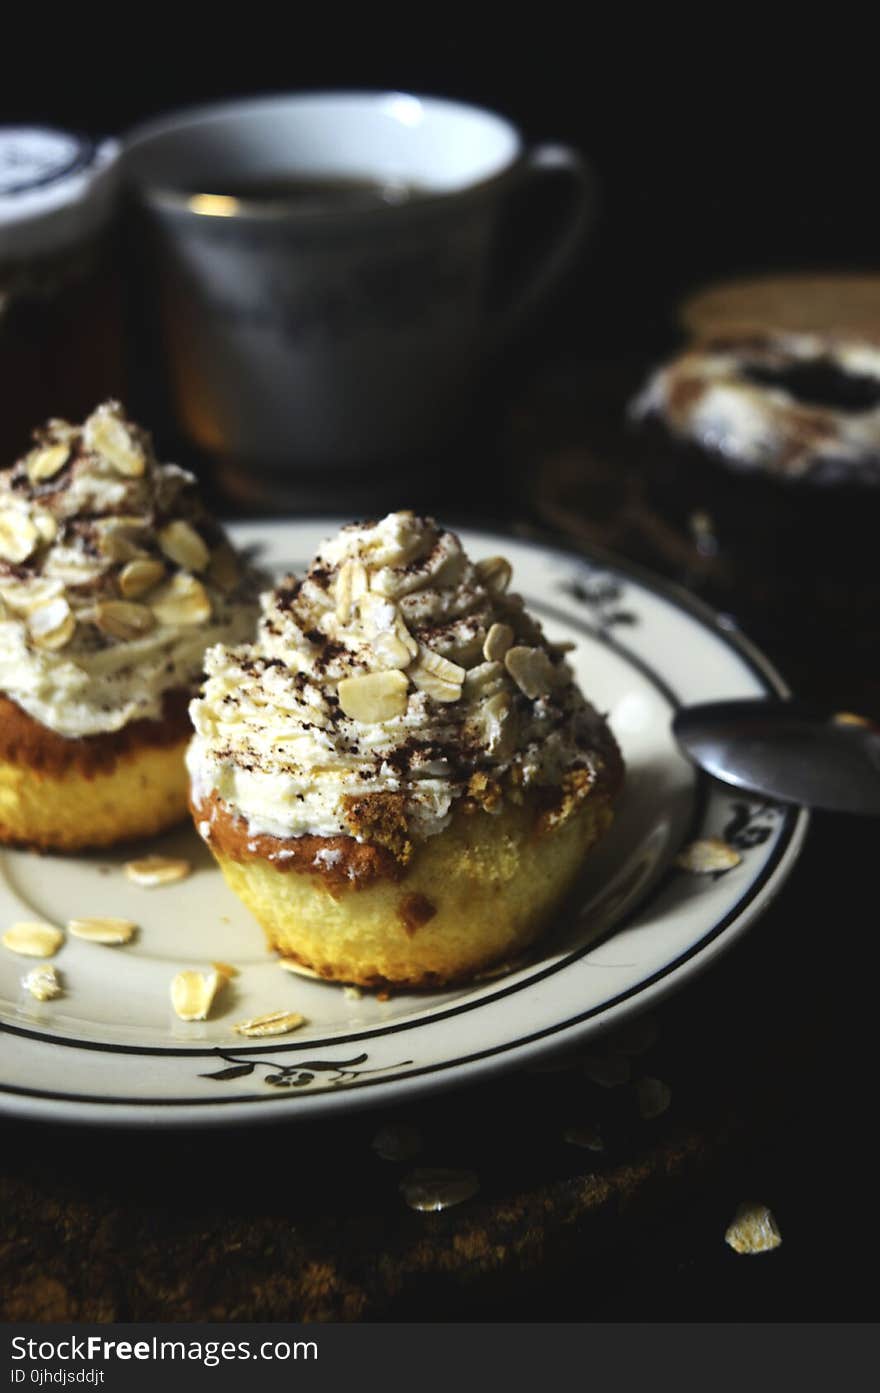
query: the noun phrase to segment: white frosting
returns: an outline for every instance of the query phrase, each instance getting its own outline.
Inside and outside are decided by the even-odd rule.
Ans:
[[[558,785],[569,768],[592,767],[601,720],[573,683],[569,667],[549,647],[519,598],[493,588],[464,554],[457,536],[409,513],[393,513],[378,523],[351,526],[323,545],[304,580],[289,579],[263,599],[264,615],[254,645],[213,648],[206,656],[207,682],[190,709],[197,734],[187,755],[196,804],[215,794],[247,821],[251,833],[280,836],[358,834],[348,800],[379,792],[401,794],[409,833],[424,838],[442,830],[476,770],[497,777],[512,775],[515,786]],[[466,671],[454,699],[441,701],[417,684],[419,658],[401,665],[408,680],[404,709],[390,718],[369,723],[346,716],[339,704],[339,681],[381,669],[381,637],[401,633]],[[530,699],[500,661],[486,662],[482,649],[491,625],[506,624],[514,631],[513,644],[541,654],[547,673],[546,691]],[[367,590],[349,606],[339,601],[341,572],[347,563],[363,565]]]
[[[54,421],[40,435],[36,451],[0,476],[0,690],[35,720],[67,738],[115,732],[134,719],[161,717],[164,693],[177,689],[194,690],[201,675],[205,648],[220,641],[239,641],[253,632],[257,607],[248,575],[221,588],[207,571],[192,576],[191,584],[200,588],[210,612],[198,623],[159,618],[149,608],[176,577],[190,575],[159,549],[156,532],[169,522],[185,518],[213,554],[225,544],[222,532],[205,514],[195,492],[193,476],[175,466],[157,464],[146,436],[128,422],[114,403],[96,411],[82,430]],[[125,600],[119,577],[126,563],[135,557],[163,563],[157,586],[133,601],[153,625],[138,637],[122,638],[101,628],[97,618],[101,604]],[[133,449],[144,456],[143,473],[128,478],[92,442],[90,427],[95,422],[120,426]],[[57,647],[41,645],[35,637],[33,617],[38,607],[53,603],[75,620],[69,639]],[[29,468],[40,451],[66,442],[71,459],[52,477],[31,479]],[[36,518],[44,533],[22,561],[15,559],[15,526],[20,520],[27,527]]]
[[[854,410],[798,401],[784,386],[771,386],[750,380],[744,370],[750,366],[779,370],[826,361],[844,374],[876,379],[880,391],[880,347],[869,343],[843,342],[813,334],[767,335],[765,340],[744,333],[743,341],[695,347],[654,372],[630,408],[634,418],[658,417],[675,436],[698,445],[741,469],[767,469],[793,478],[810,474],[837,479],[844,474],[874,476],[880,468],[880,406]]]

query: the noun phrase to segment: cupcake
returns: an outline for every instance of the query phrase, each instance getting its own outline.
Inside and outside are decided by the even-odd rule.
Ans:
[[[223,640],[236,643],[252,633],[257,614],[254,586],[217,524],[206,514],[190,473],[157,462],[147,434],[127,420],[119,404],[107,401],[79,427],[54,419],[35,433],[33,450],[0,476],[0,841],[49,851],[98,847],[163,830],[186,815],[187,789],[184,753],[191,730],[186,707],[201,678],[205,647]]]
[[[738,615],[754,635],[790,661],[791,646],[812,654],[817,613],[829,618],[823,641],[839,637],[842,647],[827,671],[858,646],[867,666],[876,660],[876,611],[880,599],[875,560],[877,526],[880,519],[880,345],[856,333],[730,328],[695,342],[653,371],[631,407],[635,447],[651,504],[685,546],[694,550],[694,575],[711,604]]]
[[[193,816],[231,886],[260,922],[273,950],[324,978],[366,985],[423,987],[461,981],[521,953],[538,937],[578,875],[586,854],[609,825],[624,773],[619,751],[604,719],[583,699],[561,650],[548,643],[518,596],[507,593],[511,566],[500,556],[471,563],[454,534],[411,512],[397,512],[376,523],[352,524],[324,544],[303,579],[289,578],[263,600],[264,612],[254,644],[213,647],[206,656],[207,681],[190,708],[196,733],[188,753]]]

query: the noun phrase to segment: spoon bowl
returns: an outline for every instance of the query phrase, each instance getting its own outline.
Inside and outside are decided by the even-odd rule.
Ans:
[[[696,764],[721,781],[778,800],[826,810],[880,816],[880,729],[859,718],[824,715],[798,702],[761,700],[715,702],[682,708],[673,719],[673,732],[683,749]]]

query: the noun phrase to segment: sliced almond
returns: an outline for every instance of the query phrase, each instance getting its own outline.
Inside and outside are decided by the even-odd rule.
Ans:
[[[335,581],[336,616],[341,624],[348,624],[351,619],[353,606],[368,591],[368,576],[365,566],[358,560],[346,560],[341,567]]]
[[[202,538],[189,522],[179,519],[169,523],[158,532],[158,543],[165,555],[184,570],[194,572],[203,570],[208,566],[210,559],[209,549]]]
[[[228,592],[234,589],[241,579],[241,570],[237,556],[232,546],[227,542],[223,542],[212,552],[207,572],[208,579],[221,591]]]
[[[133,599],[145,594],[156,587],[164,578],[166,573],[163,563],[151,558],[138,558],[130,561],[124,566],[119,575],[119,587],[122,594],[126,599]]]
[[[465,669],[438,654],[424,645],[420,645],[418,657],[408,672],[415,686],[437,701],[447,703],[457,701],[461,696]]]
[[[131,920],[97,917],[70,919],[67,926],[68,930],[73,936],[88,941],[108,945],[119,945],[129,942],[135,933],[136,926]]]
[[[13,508],[0,509],[0,558],[14,564],[20,564],[27,560],[36,548],[40,540],[38,530],[31,518],[23,511]]]
[[[215,970],[205,973],[192,970],[185,970],[175,975],[171,983],[170,990],[172,1006],[177,1016],[184,1021],[197,1021],[206,1020],[215,997],[227,979]]]
[[[101,555],[111,562],[123,562],[146,557],[147,553],[142,545],[149,522],[146,517],[135,515],[129,516],[121,515],[116,517],[97,519],[92,523],[96,533],[98,546]]]
[[[513,751],[516,736],[517,724],[511,713],[511,705],[508,693],[501,691],[490,696],[480,704],[477,714],[482,742],[490,755],[498,759],[506,759]]]
[[[368,591],[359,598],[358,603],[359,616],[369,636],[374,638],[390,633],[406,648],[408,660],[417,656],[419,647],[418,642],[409,631],[403,618],[393,600]]]
[[[250,1037],[272,1036],[290,1033],[305,1024],[305,1019],[301,1014],[284,1011],[275,1011],[234,1024],[233,1028],[237,1033]]]
[[[510,562],[502,556],[493,556],[482,560],[476,563],[476,569],[480,579],[486,587],[496,593],[503,593],[508,589],[512,575],[512,568]]]
[[[693,841],[682,850],[675,858],[675,865],[684,870],[698,874],[710,874],[724,872],[738,865],[742,860],[742,856],[735,848],[718,838],[705,838]]]
[[[47,440],[53,442],[65,442],[72,446],[80,434],[80,428],[62,418],[50,418],[46,424],[45,433]]]
[[[34,576],[26,580],[4,579],[0,580],[0,594],[12,612],[26,617],[31,611],[64,595],[64,587],[61,580],[53,577]]]
[[[179,572],[153,595],[151,602],[152,611],[159,622],[170,626],[197,625],[207,622],[211,616],[211,602],[204,587],[197,578],[185,572]]]
[[[31,969],[22,980],[22,984],[32,997],[39,1001],[44,1001],[56,998],[62,994],[62,987],[56,969],[50,964]]]
[[[107,566],[87,556],[78,556],[69,549],[63,548],[59,556],[57,549],[50,550],[46,559],[45,570],[46,576],[60,581],[70,588],[85,587],[90,585],[104,574]]]
[[[496,622],[492,624],[486,636],[482,649],[483,655],[487,662],[499,662],[503,660],[507,652],[512,646],[514,635],[513,629],[508,624]]]
[[[340,706],[347,716],[364,724],[372,724],[393,719],[406,713],[407,706],[408,680],[401,671],[388,670],[345,679],[339,682],[338,691]]]
[[[504,689],[506,682],[504,665],[500,662],[484,662],[466,672],[463,687],[468,695],[474,697],[488,695]]]
[[[76,619],[66,599],[62,596],[33,608],[28,616],[27,625],[30,637],[35,646],[49,650],[59,650],[68,644],[76,631]]]
[[[28,457],[26,466],[28,477],[33,484],[39,483],[54,477],[68,461],[70,454],[70,445],[66,443],[55,444],[35,451]]]
[[[732,1221],[725,1232],[725,1241],[736,1253],[750,1255],[773,1250],[779,1247],[782,1241],[781,1234],[773,1214],[766,1205],[753,1202],[745,1202],[739,1205]]]
[[[278,958],[276,964],[281,970],[304,977],[316,980],[322,980],[319,973],[315,970],[297,962],[289,958]]]
[[[32,511],[32,519],[39,535],[40,543],[49,546],[55,539],[58,533],[58,524],[53,514],[44,508],[36,507]]]
[[[187,877],[191,871],[190,862],[182,858],[171,858],[155,855],[130,861],[124,866],[125,873],[129,880],[141,886],[150,888],[179,881]]]
[[[133,438],[118,413],[118,408],[107,403],[95,411],[86,422],[83,431],[83,440],[88,449],[98,454],[108,461],[116,472],[125,477],[136,478],[143,476],[146,466],[146,460],[143,450]]]
[[[4,947],[17,954],[30,957],[45,958],[53,957],[63,942],[64,934],[56,927],[43,922],[16,922],[4,933],[1,940]]]
[[[385,632],[375,635],[371,642],[371,652],[379,669],[405,669],[412,661],[412,655],[409,649],[395,633]]]
[[[418,654],[419,650],[419,643],[410,632],[402,617],[398,615],[394,627],[394,632],[396,636],[408,651],[411,658],[415,658]]]
[[[126,601],[111,601],[99,601],[95,606],[93,614],[95,624],[106,635],[124,641],[134,640],[151,631],[155,626],[155,616],[149,607]]]
[[[548,694],[558,683],[558,675],[550,658],[543,649],[523,646],[514,646],[507,651],[504,658],[505,667],[521,691],[531,700]]]

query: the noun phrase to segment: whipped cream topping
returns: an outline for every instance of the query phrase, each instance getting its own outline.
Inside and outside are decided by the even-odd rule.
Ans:
[[[353,524],[323,544],[305,577],[289,577],[262,599],[264,611],[255,643],[237,647],[217,646],[206,654],[207,682],[190,709],[196,733],[188,754],[195,804],[210,807],[213,794],[247,822],[250,832],[278,837],[349,835],[371,841],[370,805],[383,806],[370,795],[393,794],[411,837],[427,838],[447,826],[457,800],[467,796],[492,811],[532,787],[559,787],[570,770],[593,770],[604,724],[574,683],[561,651],[548,643],[518,596],[506,593],[511,567],[501,556],[471,563],[455,534],[409,512],[395,512],[377,523]]]
[[[205,513],[192,475],[174,465],[157,463],[148,435],[128,420],[117,402],[101,405],[81,427],[55,419],[35,433],[31,453],[0,474],[0,690],[34,719],[63,736],[72,738],[115,731],[136,719],[161,717],[164,693],[176,689],[195,690],[202,673],[205,648],[222,640],[236,643],[252,633],[257,615],[255,580],[239,563],[219,526]]]
[[[698,445],[740,470],[766,470],[787,478],[811,477],[822,483],[851,479],[866,483],[880,483],[880,348],[874,344],[812,334],[764,334],[744,331],[688,350],[654,372],[630,408],[635,419],[659,418],[676,438]],[[798,399],[785,385],[785,375],[811,368],[834,374],[867,389],[868,404],[832,406]]]

